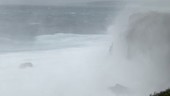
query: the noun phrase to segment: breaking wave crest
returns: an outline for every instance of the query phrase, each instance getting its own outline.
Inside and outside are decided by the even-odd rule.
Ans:
[[[116,23],[112,25],[109,29],[109,32],[112,34],[113,38],[112,55],[114,60],[112,62],[113,66],[122,66],[124,67],[119,67],[124,73],[114,75],[118,75],[122,75],[118,77],[120,80],[121,84],[123,84],[127,86],[133,90],[135,94],[135,96],[145,96],[156,91],[160,91],[165,89],[169,87],[169,83],[170,79],[169,72],[170,64],[169,66],[170,60],[169,61],[170,53],[170,43],[169,45],[170,39],[170,13],[166,12],[156,11],[135,11],[131,12],[127,11],[124,11],[115,21]],[[110,70],[115,70],[114,68]],[[114,76],[112,78],[116,78]],[[117,63],[119,64],[114,64]]]

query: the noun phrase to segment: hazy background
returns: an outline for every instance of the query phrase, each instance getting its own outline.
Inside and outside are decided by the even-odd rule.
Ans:
[[[113,18],[124,3],[119,1],[91,0],[0,0],[0,43],[1,49],[2,51],[7,50],[11,50],[16,49],[17,46],[33,46],[33,45],[29,43],[34,43],[31,41],[35,41],[36,37],[42,35],[50,35],[58,33],[64,33],[85,34],[101,34],[106,33],[108,26],[112,24]]]
[[[12,4],[13,5],[14,4],[18,5],[22,4],[27,5],[50,5],[61,6],[65,6],[63,5],[67,6],[70,5],[68,6],[75,5],[79,5],[90,2],[93,2],[100,1],[98,2],[103,1],[121,1],[119,0],[1,0],[1,4],[7,4],[5,5],[9,4],[7,5]]]
[[[0,36],[7,39],[31,40],[33,40],[35,36],[47,34],[64,33],[70,33],[85,34],[104,33],[107,29],[108,25],[112,22],[112,19],[118,9],[117,5],[121,5],[119,1],[107,1],[89,0],[83,1],[85,0],[70,0],[72,1],[66,0],[1,0],[0,3]]]
[[[143,8],[162,9],[169,9],[169,4],[170,2],[167,0],[112,0],[0,0],[0,38],[4,39],[27,40],[27,41],[32,40],[36,37],[35,36],[47,34],[64,33],[90,34],[106,33],[108,26],[112,25],[114,18],[118,13],[118,12],[126,6],[128,6],[128,8],[132,8],[136,6],[142,6]]]

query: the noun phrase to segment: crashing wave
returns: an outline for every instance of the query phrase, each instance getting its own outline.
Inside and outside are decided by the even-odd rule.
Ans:
[[[153,12],[148,12],[144,13],[136,13],[130,16],[129,18],[129,22],[127,34],[127,39],[129,51],[129,55],[133,57],[134,56],[140,54],[146,54],[156,58],[158,58],[162,57],[168,59],[170,56],[170,43],[169,45],[170,39],[170,15],[169,13]]]
[[[133,13],[127,12],[128,14],[125,13],[123,17],[118,17],[116,24],[110,28],[109,32],[113,32],[113,38],[112,51],[113,62],[118,62],[118,64],[113,63],[113,66],[122,66],[118,69],[126,73],[120,76],[125,77],[125,82],[126,82],[130,83],[130,84],[126,86],[134,90],[135,94],[139,94],[134,96],[145,96],[140,94],[148,94],[149,94],[155,91],[159,91],[165,89],[167,89],[170,85],[169,83],[170,79],[169,71],[170,65],[170,42],[170,13],[161,12],[155,11],[146,12],[142,11],[143,12],[135,12]],[[138,84],[131,83],[130,82],[134,81],[132,82],[138,82]],[[147,87],[148,91],[145,90]],[[141,84],[143,86],[138,86]],[[129,76],[127,75],[130,74]]]
[[[144,12],[142,13],[136,13],[130,16],[128,24],[129,23],[125,40],[127,40],[124,42],[127,42],[127,52],[129,60],[137,60],[138,63],[143,64],[141,60],[142,60],[145,62],[147,62],[148,67],[145,68],[148,68],[149,66],[148,74],[150,74],[150,80],[153,80],[155,83],[155,88],[158,89],[168,88],[170,85],[169,86],[170,77],[169,73],[170,63],[170,59],[169,61],[170,55],[170,15],[169,13],[157,12]]]

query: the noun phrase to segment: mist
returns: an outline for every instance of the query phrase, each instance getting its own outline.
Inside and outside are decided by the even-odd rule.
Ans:
[[[112,53],[111,65],[106,70],[110,69],[111,70],[118,70],[113,66],[119,66],[119,70],[116,73],[111,79],[119,78],[120,82],[124,85],[129,86],[129,89],[133,90],[135,94],[134,96],[146,96],[154,92],[159,92],[166,89],[170,86],[169,84],[170,78],[168,74],[170,66],[169,65],[169,28],[169,22],[170,18],[168,6],[166,6],[169,1],[142,1],[129,1],[125,7],[125,9],[120,12],[117,17],[114,21],[112,26],[109,27],[109,33],[112,34],[113,40],[112,46],[110,48],[112,49],[111,53]],[[132,96],[131,94],[127,96]]]
[[[55,2],[58,4],[50,4],[53,2],[45,0],[41,3],[37,0],[36,3],[23,1],[24,3],[17,0],[16,4],[11,1],[11,4],[3,3],[0,7],[0,78],[0,95],[5,96],[76,96],[148,96],[153,93],[162,91],[170,87],[169,65],[170,47],[169,43],[170,29],[170,16],[168,2],[170,2],[165,0],[161,1],[126,0],[114,1],[90,0],[77,2],[77,0],[66,2],[66,0]]]

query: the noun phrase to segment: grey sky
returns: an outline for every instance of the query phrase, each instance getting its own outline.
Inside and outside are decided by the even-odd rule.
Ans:
[[[0,0],[0,5],[4,5],[13,4],[11,5],[15,4],[34,5],[74,5],[88,2],[97,1],[122,1],[129,2],[130,5],[136,2],[137,3],[143,4],[144,6],[149,4],[149,6],[152,5],[150,6],[154,5],[165,6],[169,6],[170,2],[170,0]]]
[[[64,5],[73,4],[86,2],[95,1],[103,1],[101,0],[0,0],[0,4],[2,5],[6,4],[4,5],[9,4],[26,4],[31,5],[29,4],[33,5],[31,4],[36,5]],[[106,1],[108,0],[103,0]]]

